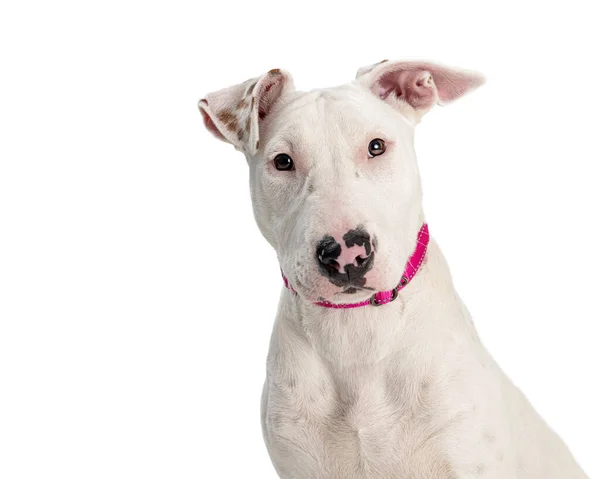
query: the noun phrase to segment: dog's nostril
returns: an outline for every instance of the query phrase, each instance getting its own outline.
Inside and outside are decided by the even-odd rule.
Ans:
[[[364,255],[357,255],[355,259],[357,266],[361,266],[362,264],[368,260],[371,255],[370,254],[366,256]]]
[[[333,237],[326,236],[317,247],[317,259],[328,276],[331,276],[340,271],[341,269],[338,259],[342,250],[341,246],[337,243]]]
[[[319,255],[319,261],[323,264],[329,266],[333,266],[337,268],[339,264],[333,257],[329,257],[325,255]]]
[[[338,272],[342,271],[338,262],[334,260],[333,260],[325,264],[325,265],[327,268],[329,270],[332,272]]]
[[[339,262],[331,256],[327,256],[319,255],[318,258],[319,261],[325,269],[327,271],[328,275],[332,275],[338,272],[342,271]]]

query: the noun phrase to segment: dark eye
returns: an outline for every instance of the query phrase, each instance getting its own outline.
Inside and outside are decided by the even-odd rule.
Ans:
[[[294,169],[294,163],[292,159],[289,155],[285,154],[278,154],[274,160],[274,165],[278,171],[290,171]]]
[[[378,139],[373,139],[369,144],[368,149],[368,153],[370,157],[373,157],[378,156],[384,153],[386,148],[385,146],[385,142],[381,139],[377,138]]]

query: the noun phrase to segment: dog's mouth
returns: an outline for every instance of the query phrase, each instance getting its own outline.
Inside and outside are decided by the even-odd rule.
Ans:
[[[342,288],[333,288],[338,291],[332,291],[328,292],[327,297],[321,293],[321,295],[315,295],[315,298],[310,295],[308,296],[311,301],[323,301],[334,300],[334,298],[348,298],[354,295],[356,297],[352,299],[360,298],[366,295],[366,297],[370,296],[373,292],[377,291],[375,287],[363,286],[348,285]],[[315,289],[309,288],[300,280],[298,278],[294,278],[292,288],[298,288],[298,290],[313,290]],[[332,284],[328,286],[332,288]]]
[[[351,286],[344,288],[341,292],[335,293],[336,295],[341,294],[355,294],[359,292],[368,291],[370,292],[375,290],[374,288],[368,287],[364,287]]]

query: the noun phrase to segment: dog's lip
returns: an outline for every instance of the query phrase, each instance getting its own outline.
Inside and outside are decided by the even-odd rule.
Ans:
[[[330,299],[336,298],[337,299],[343,297],[348,298],[353,295],[356,295],[355,299],[368,293],[371,295],[376,289],[372,287],[366,286],[348,286],[339,291],[333,293],[333,297],[326,298],[326,297],[319,295],[315,298],[305,298],[311,301],[327,301]],[[290,283],[298,294],[301,294],[305,287],[305,286],[299,278],[294,277],[293,282],[291,280]],[[350,289],[355,291],[346,291]]]
[[[350,287],[346,287],[340,292],[335,293],[336,295],[341,294],[353,294],[358,292],[367,291],[374,291],[374,289],[375,288],[363,286],[365,287],[355,286],[348,286]]]

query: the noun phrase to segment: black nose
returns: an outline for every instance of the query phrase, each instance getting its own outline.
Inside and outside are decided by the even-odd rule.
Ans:
[[[341,245],[332,235],[325,235],[318,244],[316,250],[316,256],[320,272],[334,284],[338,286],[348,286],[363,287],[366,282],[364,275],[373,267],[374,259],[374,252],[371,245],[370,235],[361,227],[349,231],[343,235]]]

